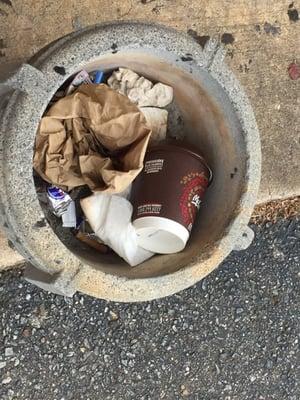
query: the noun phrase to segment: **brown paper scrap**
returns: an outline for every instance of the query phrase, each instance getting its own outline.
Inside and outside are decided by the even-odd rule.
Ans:
[[[120,94],[103,84],[88,84],[81,86],[72,94],[61,99],[55,103],[41,120],[37,136],[35,153],[33,162],[34,168],[44,180],[68,191],[82,185],[88,185],[91,190],[109,193],[123,192],[139,173],[143,166],[143,161],[151,132],[141,111],[127,97]]]

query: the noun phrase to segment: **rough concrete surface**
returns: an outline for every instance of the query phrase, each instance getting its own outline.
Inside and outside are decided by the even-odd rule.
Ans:
[[[4,269],[6,269],[18,265],[23,262],[23,259],[21,255],[20,255],[8,245],[8,242],[5,236],[0,232],[0,271]]]
[[[202,47],[209,37],[216,37],[223,42],[228,51],[226,61],[243,85],[253,105],[261,135],[263,155],[262,180],[259,202],[274,197],[287,197],[299,193],[300,182],[299,165],[299,134],[300,126],[297,122],[300,113],[299,88],[299,81],[294,73],[292,80],[288,72],[291,63],[299,65],[299,44],[300,40],[299,1],[255,1],[237,0],[233,3],[228,0],[219,1],[155,0],[145,0],[103,1],[87,0],[80,2],[66,1],[60,2],[42,0],[38,2],[27,0],[0,0],[0,70],[6,70],[27,59],[50,42],[64,35],[90,25],[111,20],[145,20],[161,23],[189,33]]]
[[[5,133],[1,141],[0,158],[3,173],[0,177],[0,197],[7,233],[20,253],[37,267],[52,274],[56,271],[60,289],[73,287],[96,297],[118,301],[142,301],[165,296],[186,288],[200,280],[220,264],[233,248],[244,247],[251,237],[245,231],[255,204],[260,178],[261,157],[259,136],[252,108],[237,80],[223,63],[223,49],[215,50],[216,41],[209,41],[203,53],[197,42],[187,35],[166,27],[140,23],[124,23],[120,24],[109,24],[85,31],[62,46],[58,42],[55,52],[50,48],[34,60],[38,70],[26,64],[12,80],[17,88],[21,82],[25,89],[30,88],[29,96],[15,94],[8,106],[2,126]],[[103,65],[129,63],[143,74],[149,73],[155,80],[167,82],[176,89],[176,100],[184,112],[188,131],[192,135],[195,129],[200,129],[203,137],[198,139],[214,172],[214,179],[202,209],[202,222],[199,228],[195,227],[193,236],[185,250],[177,254],[154,257],[137,268],[131,268],[118,261],[113,268],[108,257],[101,258],[95,253],[95,268],[84,260],[93,257],[90,251],[85,257],[78,243],[74,244],[76,256],[67,250],[66,234],[62,235],[63,244],[45,220],[45,215],[40,207],[32,174],[33,145],[37,127],[44,109],[57,89],[68,75],[74,72],[82,61],[95,60],[95,55],[104,56]],[[119,53],[107,55],[107,51],[117,42]],[[202,94],[196,80],[201,82],[210,98]],[[197,107],[187,106],[187,102],[195,103],[194,96],[196,100],[201,98]],[[148,55],[143,56],[133,51],[140,51],[141,46]],[[199,66],[207,66],[213,78]],[[199,230],[210,232],[204,238]],[[66,77],[57,72],[58,65]],[[159,57],[160,61],[153,61],[152,56]],[[183,55],[193,54],[192,59]],[[172,67],[174,62],[180,69]],[[36,82],[42,82],[36,88]]]
[[[20,0],[2,1],[0,3],[0,55],[2,64],[20,62],[34,54],[41,48],[57,38],[86,26],[110,20],[139,20],[154,21],[188,32],[202,45],[210,37],[218,37],[228,49],[227,62],[243,85],[253,105],[262,139],[263,161],[263,172],[260,196],[259,200],[263,201],[273,197],[287,197],[299,193],[300,178],[298,161],[300,157],[299,142],[300,125],[296,123],[300,115],[299,88],[299,79],[291,79],[288,72],[290,63],[300,63],[299,44],[300,40],[299,1],[267,0],[257,1],[237,0],[233,2],[229,0],[194,1],[182,0],[144,0],[104,1],[86,0],[81,2],[67,1],[60,2],[43,0],[38,2]]]
[[[300,396],[299,375],[299,320],[300,294],[299,257],[300,225],[298,218],[252,227],[256,232],[256,240],[246,252],[232,254],[221,267],[195,286],[171,297],[141,304],[124,304],[108,302],[77,294],[71,299],[47,293],[23,281],[18,270],[0,274],[0,330],[2,339],[0,343],[0,400],[24,399],[29,400],[111,400],[175,400],[180,399],[205,400],[298,400]]]

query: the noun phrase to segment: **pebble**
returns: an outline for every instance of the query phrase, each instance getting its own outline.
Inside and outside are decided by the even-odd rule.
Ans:
[[[185,396],[189,396],[190,392],[189,391],[185,386],[186,385],[181,385],[181,392],[182,396],[187,397]]]
[[[28,337],[31,336],[31,332],[32,332],[30,327],[25,327],[22,332],[22,336],[24,337]]]
[[[9,357],[13,356],[14,352],[12,347],[9,347],[5,349],[5,356],[8,357]]]
[[[0,361],[0,369],[2,369],[6,367],[6,362],[4,361]]]
[[[110,309],[108,319],[111,321],[117,321],[119,318],[118,314],[115,312],[111,310]]]
[[[7,377],[2,380],[2,384],[9,384],[12,380],[13,379],[9,376]]]
[[[37,329],[41,328],[41,323],[40,319],[36,316],[32,316],[31,318],[30,316],[29,322],[31,326]]]

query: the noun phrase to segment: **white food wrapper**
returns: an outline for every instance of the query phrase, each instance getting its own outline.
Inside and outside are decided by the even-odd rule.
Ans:
[[[73,201],[72,200],[67,209],[62,215],[62,217],[63,227],[68,228],[76,228],[77,225],[76,214],[75,202]]]
[[[69,95],[73,93],[77,87],[84,83],[89,84],[87,83],[92,83],[88,72],[84,70],[82,70],[76,75],[71,83],[67,89],[65,95]]]
[[[156,143],[162,141],[166,139],[167,128],[168,118],[168,112],[167,110],[154,107],[141,107],[140,109],[143,113],[146,119],[148,127],[153,131],[151,132],[150,143]]]
[[[53,185],[52,185],[47,188],[47,195],[48,201],[53,213],[58,217],[59,217],[63,216],[61,215],[66,212],[69,206],[72,201],[71,197],[65,192],[61,189]]]
[[[152,252],[145,250],[138,246],[136,232],[131,222],[132,212],[133,211],[131,203],[124,198],[117,195],[110,195],[99,193],[93,195],[81,200],[81,206],[88,221],[91,227],[99,238],[129,264],[135,266],[145,261],[154,255]]]

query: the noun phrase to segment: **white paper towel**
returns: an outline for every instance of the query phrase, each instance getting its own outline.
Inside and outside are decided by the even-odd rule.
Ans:
[[[88,221],[91,227],[97,236],[120,256],[132,266],[136,266],[153,256],[153,253],[143,249],[137,245],[137,237],[136,232],[131,222],[132,211],[133,211],[131,203],[126,199],[117,195],[110,195],[99,193],[93,195],[81,200],[81,206]]]
[[[150,143],[154,143],[159,142],[166,139],[167,126],[168,120],[168,110],[162,109],[155,107],[140,107],[140,109],[143,113],[146,119],[148,127],[153,131],[151,132]]]
[[[113,72],[107,81],[108,85],[113,89],[124,95],[126,95],[129,99],[140,107],[164,107],[171,103],[173,99],[173,88],[162,83],[158,83],[154,84],[146,78],[140,76],[135,72],[125,68],[119,68],[119,70]]]

